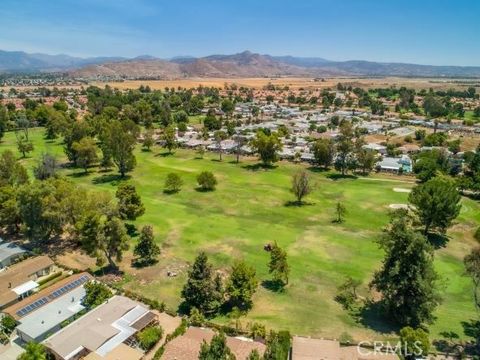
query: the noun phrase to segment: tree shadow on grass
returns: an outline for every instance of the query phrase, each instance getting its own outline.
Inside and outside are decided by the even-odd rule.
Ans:
[[[119,174],[106,174],[94,178],[92,181],[93,184],[97,184],[112,183],[112,185],[116,185],[117,184],[121,181],[125,181],[130,179],[130,178],[129,174],[123,177]]]
[[[446,234],[436,233],[428,233],[426,237],[427,237],[428,242],[436,249],[445,248],[450,239],[449,238]]]
[[[180,190],[174,190],[164,189],[163,192],[164,194],[169,195],[173,195],[177,193],[179,193]]]
[[[198,186],[198,187],[195,188],[196,191],[202,193],[207,193],[212,192],[216,189],[207,188],[209,189],[203,188]]]
[[[85,177],[91,174],[88,172],[83,171],[81,172],[74,172],[67,175],[69,177],[76,178],[80,178]]]
[[[283,282],[282,281],[272,280],[263,280],[261,283],[262,287],[270,291],[279,293],[285,291],[285,286]]]
[[[106,266],[96,269],[98,270],[93,271],[93,275],[96,277],[99,277],[107,275],[116,275],[121,276],[125,273],[118,268],[111,267],[111,266],[107,264]]]
[[[384,333],[388,333],[397,332],[400,330],[401,326],[386,315],[384,304],[381,302],[368,302],[353,315],[356,317],[358,322],[364,326],[377,332]]]
[[[257,164],[252,164],[241,166],[247,170],[251,171],[268,170],[272,170],[277,168],[278,166],[270,164],[256,163]]]
[[[343,175],[340,173],[333,173],[331,174],[327,174],[326,177],[332,180],[337,181],[335,180],[350,179],[355,179],[359,178],[355,175],[347,174]]]
[[[136,259],[132,259],[131,263],[132,267],[139,269],[147,267],[152,266],[158,263],[158,260],[146,261],[138,258]]]
[[[295,200],[296,201],[288,201],[284,203],[284,206],[287,207],[294,207],[311,206],[315,204],[311,202],[302,201],[299,201]]]
[[[173,156],[174,154],[174,152],[170,152],[166,151],[167,152],[162,152],[155,155],[155,157],[166,157]]]
[[[327,168],[314,166],[311,166],[306,169],[312,172],[319,173],[321,173],[327,172],[331,169]]]

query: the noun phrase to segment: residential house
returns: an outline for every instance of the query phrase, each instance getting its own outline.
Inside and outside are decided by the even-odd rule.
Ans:
[[[407,155],[403,155],[399,158],[391,157],[384,157],[377,163],[377,167],[380,171],[393,172],[412,173],[412,162],[411,158]]]
[[[332,340],[317,339],[295,336],[293,337],[290,360],[383,360],[399,360],[398,356],[394,354],[375,352],[370,349],[366,349],[355,346],[348,346],[342,347],[338,341]]]
[[[143,304],[123,296],[115,296],[99,306],[50,337],[43,342],[51,354],[58,360],[75,360],[82,359],[95,360],[99,359],[134,360],[142,358],[143,353],[135,349],[127,349],[128,344],[135,334],[156,321],[156,315]]]
[[[2,272],[0,272],[0,310],[15,303],[32,294],[39,286],[36,280],[44,276],[49,275],[53,268],[54,264],[52,260],[46,256],[39,256],[26,259],[7,268]]]
[[[187,329],[184,335],[177,337],[166,344],[164,352],[162,356],[162,360],[197,360],[200,352],[201,345],[203,341],[210,342],[215,334],[214,330],[203,328],[191,327]],[[255,349],[259,352],[261,357],[265,351],[266,347],[263,343],[242,337],[227,337],[227,345],[235,356],[237,360],[246,360],[249,354]]]
[[[18,246],[12,243],[4,242],[0,239],[0,271],[6,267],[9,266],[17,260],[26,254],[26,251]]]
[[[68,277],[59,281],[50,287],[46,288],[3,310],[3,312],[13,317],[18,322],[17,333],[22,341],[27,342],[33,341],[38,342],[42,340],[47,336],[59,330],[62,323],[69,320],[84,309],[82,302],[86,292],[84,288],[84,284],[92,279],[91,275],[87,273],[80,273]]]

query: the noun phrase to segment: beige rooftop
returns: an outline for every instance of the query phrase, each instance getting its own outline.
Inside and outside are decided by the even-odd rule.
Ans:
[[[114,296],[105,303],[94,309],[56,334],[45,340],[44,344],[62,359],[66,359],[72,354],[83,348],[90,352],[95,352],[108,341],[120,333],[120,329],[111,325],[115,322],[131,311],[142,307],[142,304],[123,296]],[[147,309],[143,309],[148,312],[140,312],[141,317],[149,313]]]

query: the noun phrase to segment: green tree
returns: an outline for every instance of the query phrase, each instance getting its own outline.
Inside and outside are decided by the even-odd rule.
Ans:
[[[72,148],[76,153],[76,164],[84,169],[85,173],[88,173],[88,168],[94,164],[98,161],[97,148],[95,140],[89,137],[84,137],[78,142],[73,143]]]
[[[119,185],[116,193],[116,197],[118,200],[118,207],[121,218],[125,220],[134,220],[141,216],[145,213],[145,208],[142,202],[140,195],[138,194],[134,185],[129,183],[124,182]]]
[[[287,259],[287,255],[286,251],[279,247],[277,243],[275,242],[271,249],[270,254],[269,269],[269,273],[273,275],[273,280],[277,283],[282,286],[288,284],[289,278],[289,273],[290,271]]]
[[[354,144],[353,140],[354,136],[353,126],[352,126],[351,122],[345,121],[340,124],[340,132],[338,137],[337,146],[337,155],[335,163],[335,168],[343,174],[344,176],[349,166],[349,163],[351,160],[352,153],[354,149]]]
[[[221,145],[222,141],[226,140],[228,137],[227,133],[223,132],[225,131],[218,130],[216,132],[215,130],[214,137],[215,141],[217,150],[219,153],[219,160],[222,161],[222,155],[223,153]]]
[[[0,185],[9,185],[16,186],[24,184],[28,182],[28,175],[27,171],[23,165],[17,161],[13,152],[9,150],[6,150],[0,154]]]
[[[170,125],[164,129],[163,135],[164,147],[169,150],[168,151],[171,155],[172,151],[172,150],[176,149],[178,145],[176,139],[176,130],[174,126]]]
[[[232,115],[235,108],[235,105],[231,99],[225,98],[226,99],[222,100],[221,106],[221,110],[225,113],[227,117],[230,117]]]
[[[85,296],[82,302],[84,306],[88,307],[90,309],[102,304],[103,303],[113,296],[112,291],[104,284],[100,282],[96,281],[89,281],[84,285],[85,291]]]
[[[312,148],[315,160],[316,165],[324,167],[326,169],[330,167],[335,157],[336,150],[334,141],[330,139],[320,139],[315,141]]]
[[[197,182],[201,191],[210,191],[214,190],[217,184],[217,181],[213,173],[212,173],[208,171],[202,171],[197,177]]]
[[[154,141],[153,134],[153,129],[147,129],[144,133],[143,140],[142,144],[144,148],[148,151],[150,151],[155,142]]]
[[[251,140],[250,144],[252,148],[255,152],[259,154],[260,159],[265,166],[270,165],[278,160],[278,152],[282,150],[282,145],[280,140],[277,135],[273,133],[268,135],[263,131],[258,131],[255,138]]]
[[[6,314],[1,318],[0,325],[0,330],[1,330],[8,335],[10,335],[14,330],[16,326],[17,326],[16,321],[13,317],[7,314]]]
[[[295,196],[297,200],[297,204],[302,204],[302,199],[313,191],[313,187],[309,176],[305,170],[301,170],[297,172],[292,176],[292,186],[290,190]]]
[[[375,165],[377,160],[377,156],[374,150],[361,148],[357,151],[356,156],[357,161],[364,175],[369,174],[373,169]]]
[[[249,309],[252,305],[252,298],[258,285],[258,281],[256,278],[256,273],[254,268],[248,265],[243,261],[236,261],[232,267],[231,274],[226,287],[226,293],[229,298],[230,306],[242,309]]]
[[[47,354],[45,346],[42,344],[33,342],[29,342],[25,347],[25,352],[21,354],[17,357],[17,360],[47,360]]]
[[[138,242],[134,249],[134,254],[137,258],[136,262],[140,265],[147,265],[155,263],[160,252],[160,248],[155,242],[152,226],[146,225],[141,230]]]
[[[471,278],[474,286],[473,290],[474,300],[477,309],[480,309],[480,247],[477,246],[471,250],[470,254],[466,255],[464,259],[464,264],[466,272]]]
[[[112,269],[117,270],[118,268],[116,261],[121,261],[123,256],[123,252],[129,249],[129,238],[124,223],[117,217],[106,218],[98,213],[90,213],[84,219],[80,229],[80,237],[82,248],[91,256],[96,258],[98,265],[103,265],[106,260]]]
[[[64,151],[67,156],[67,158],[77,166],[77,154],[73,148],[73,144],[80,141],[83,138],[91,135],[92,131],[89,124],[85,121],[76,121],[66,127],[65,131],[64,140]]]
[[[164,192],[169,193],[176,193],[180,191],[182,186],[183,186],[183,181],[179,175],[175,173],[169,173],[166,178],[164,186]]]
[[[425,182],[436,176],[439,172],[445,174],[449,171],[449,163],[448,156],[444,150],[434,149],[431,151],[426,151],[422,152],[418,155],[413,167],[413,171],[421,182]]]
[[[235,360],[236,358],[228,347],[226,341],[226,336],[222,333],[214,335],[209,345],[207,342],[203,341],[200,351],[198,359],[201,360]]]
[[[138,332],[137,336],[140,346],[143,350],[147,351],[151,349],[159,342],[162,337],[163,331],[160,326],[149,326]]]
[[[271,330],[266,340],[266,348],[263,359],[266,360],[287,360],[289,354],[291,343],[291,334],[287,331],[282,331],[276,332]]]
[[[6,229],[8,233],[13,233],[15,234],[19,232],[22,219],[19,212],[19,208],[17,200],[18,187],[10,185],[4,185],[0,187],[0,226]]]
[[[424,330],[420,328],[416,329],[408,326],[400,329],[400,341],[402,345],[401,349],[404,356],[406,360],[412,360],[420,358],[420,357],[425,358],[428,356],[430,348],[430,343],[428,333]]]
[[[433,227],[439,229],[443,234],[458,215],[460,211],[461,207],[460,201],[461,197],[456,187],[456,183],[452,180],[446,177],[441,176],[437,176],[422,184],[416,186],[410,194],[409,199],[410,203],[415,206],[414,211],[418,216],[424,226],[424,234],[428,234],[429,230]]]
[[[29,140],[23,135],[19,135],[17,138],[17,147],[20,153],[22,153],[22,157],[25,158],[27,154],[33,151],[34,150],[34,146],[32,142]]]
[[[340,223],[344,222],[346,213],[347,213],[347,210],[344,204],[340,202],[337,202],[335,210],[335,213],[336,217],[335,222]]]
[[[188,119],[188,115],[184,110],[180,110],[173,115],[174,119],[174,120],[177,124],[182,123],[188,123],[189,117]]]
[[[138,129],[135,124],[129,121],[121,121],[115,120],[110,122],[103,137],[106,145],[113,161],[117,167],[122,177],[126,176],[126,173],[133,170],[136,165],[136,159],[133,153],[138,133]]]
[[[30,240],[46,240],[50,238],[52,234],[61,234],[65,223],[65,212],[62,206],[66,202],[73,191],[73,185],[64,180],[56,179],[50,179],[43,181],[39,181],[23,186],[18,189],[17,202],[20,216],[25,228],[25,233]],[[67,194],[59,190],[66,189],[63,185],[68,186]]]
[[[412,228],[412,221],[406,210],[399,210],[392,214],[390,223],[379,242],[380,247],[386,252],[380,271],[375,272],[371,285],[382,294],[382,299],[389,316],[396,320],[400,325],[417,327],[433,320],[433,313],[440,300],[436,288],[438,277],[433,265],[433,249],[423,236]]]
[[[185,304],[189,309],[196,308],[203,314],[211,314],[216,312],[220,304],[222,297],[219,287],[215,280],[213,272],[212,265],[208,263],[207,255],[202,251],[196,258],[194,263],[188,273],[187,283],[183,286],[182,294]]]
[[[257,349],[253,349],[250,353],[247,358],[247,360],[261,360],[261,357]]]

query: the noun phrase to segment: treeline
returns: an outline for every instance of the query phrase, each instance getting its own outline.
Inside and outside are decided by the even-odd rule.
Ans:
[[[45,154],[34,168],[35,179],[31,182],[25,169],[15,158],[14,154],[7,150],[0,155],[0,227],[13,234],[22,234],[29,239],[33,247],[39,247],[50,244],[60,245],[61,241],[72,240],[89,255],[97,259],[97,263],[102,266],[107,263],[112,269],[117,269],[117,262],[121,261],[123,253],[127,250],[131,241],[128,228],[123,221],[134,220],[146,211],[134,186],[125,182],[118,187],[115,200],[107,192],[90,192],[57,174],[55,162],[51,156]],[[152,227],[146,226],[141,229],[139,241],[134,251],[137,256],[136,264],[147,265],[153,263],[160,250],[155,243]]]

